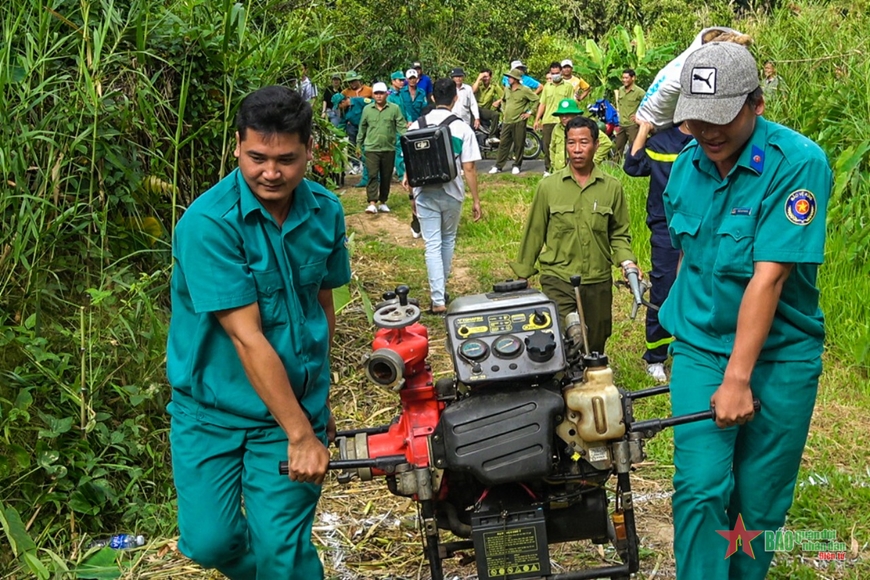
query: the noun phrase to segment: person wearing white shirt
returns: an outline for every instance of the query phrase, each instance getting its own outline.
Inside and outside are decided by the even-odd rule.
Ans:
[[[472,87],[464,82],[465,73],[462,68],[457,67],[451,71],[450,76],[456,85],[457,93],[457,99],[451,111],[472,128],[478,129],[480,124],[480,115],[478,105]]]

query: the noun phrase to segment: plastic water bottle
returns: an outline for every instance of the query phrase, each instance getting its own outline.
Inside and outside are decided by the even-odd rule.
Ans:
[[[129,534],[119,534],[106,538],[95,540],[89,544],[89,548],[97,547],[101,548],[106,547],[118,550],[130,549],[140,547],[145,544],[145,538],[141,535],[134,536]]]

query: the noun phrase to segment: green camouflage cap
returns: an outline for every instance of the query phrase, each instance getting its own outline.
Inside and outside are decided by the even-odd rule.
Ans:
[[[576,101],[572,99],[565,99],[560,101],[556,109],[552,114],[556,116],[573,114],[576,115],[582,114],[584,112],[578,106]]]

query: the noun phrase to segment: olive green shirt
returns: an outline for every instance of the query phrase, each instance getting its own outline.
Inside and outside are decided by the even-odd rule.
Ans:
[[[567,281],[573,275],[580,275],[583,284],[593,284],[612,280],[612,266],[627,260],[636,261],[631,249],[630,226],[628,208],[621,183],[615,178],[605,174],[595,165],[585,186],[580,187],[569,166],[540,181],[531,206],[519,252],[518,261],[509,264],[519,278],[528,278],[537,273],[554,276]],[[534,268],[537,261],[541,269]]]
[[[630,117],[636,113],[645,94],[645,90],[634,84],[628,91],[623,87],[618,90],[618,107],[619,123],[621,127],[625,127],[632,126],[636,124]]]
[[[402,134],[406,133],[407,123],[399,106],[388,101],[383,109],[378,109],[376,102],[366,106],[362,113],[357,140],[366,151],[377,152],[394,151],[395,147],[397,134]]]
[[[491,82],[489,87],[485,87],[482,82],[478,85],[478,89],[474,94],[480,108],[494,110],[493,103],[501,97],[502,89],[495,83]]]
[[[574,90],[573,85],[569,82],[564,80],[557,84],[549,80],[544,87],[540,96],[540,102],[544,104],[545,108],[541,120],[542,124],[550,124],[559,123],[559,118],[553,115],[561,101],[574,98]]]
[[[502,107],[504,124],[509,124],[521,122],[521,115],[528,112],[533,114],[534,110],[538,102],[538,96],[530,89],[523,85],[519,85],[515,91],[508,87],[504,91],[504,98]]]

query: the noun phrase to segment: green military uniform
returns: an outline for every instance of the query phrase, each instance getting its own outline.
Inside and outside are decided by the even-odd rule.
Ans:
[[[722,380],[734,343],[741,302],[757,261],[794,264],[783,287],[770,330],[751,377],[752,394],[761,401],[761,410],[746,425],[720,429],[710,421],[675,427],[674,523],[678,578],[761,580],[766,575],[773,553],[764,551],[762,538],[754,541],[754,559],[740,552],[725,560],[727,542],[716,534],[717,530],[732,530],[739,514],[748,530],[775,530],[783,525],[792,497],[816,395],[824,336],[823,316],[818,305],[817,271],[824,253],[826,211],[833,176],[821,148],[792,130],[760,118],[738,161],[724,179],[696,142],[687,146],[675,163],[663,198],[673,245],[684,253],[678,277],[658,316],[664,328],[673,334],[672,406],[675,415],[707,409]]]
[[[619,133],[617,133],[615,144],[617,157],[621,158],[623,154],[626,144],[631,145],[636,137],[638,132],[638,126],[630,117],[636,113],[646,91],[635,84],[634,83],[628,91],[623,86],[618,91],[618,97],[617,110],[619,117]]]
[[[237,169],[192,203],[178,224],[173,241],[172,313],[167,352],[167,376],[173,388],[170,410],[173,471],[178,493],[179,549],[205,567],[215,567],[232,579],[322,578],[322,566],[309,536],[321,487],[276,475],[278,462],[287,459],[288,438],[250,384],[236,349],[213,313],[258,302],[264,334],[280,358],[296,396],[315,433],[325,442],[329,410],[327,405],[330,377],[328,358],[329,338],[327,318],[318,300],[318,291],[341,286],[350,280],[343,210],[336,196],[307,179],[296,188],[290,213],[279,227],[248,187]],[[241,494],[248,509],[242,513]]]
[[[489,137],[494,138],[496,135],[500,114],[494,107],[494,102],[502,98],[503,94],[502,88],[492,81],[487,88],[482,82],[478,84],[478,89],[474,93],[482,120],[489,124]]]
[[[542,132],[544,151],[545,170],[549,172],[553,169],[551,153],[551,146],[553,133],[559,124],[559,118],[553,114],[558,108],[560,103],[564,100],[569,99],[573,99],[574,93],[574,89],[570,82],[563,80],[557,84],[549,80],[545,85],[540,96],[540,101],[545,106],[543,114],[540,121],[543,126]]]
[[[561,318],[576,309],[573,288],[568,281],[572,275],[581,275],[581,298],[589,332],[590,349],[603,353],[606,340],[611,335],[612,267],[627,260],[636,261],[631,249],[630,225],[627,202],[620,182],[595,166],[584,187],[577,182],[569,166],[540,181],[531,205],[517,259],[510,266],[518,277],[528,278],[540,271],[542,290],[558,304]],[[535,266],[536,261],[541,265],[539,270]]]
[[[505,88],[502,106],[502,128],[495,166],[500,172],[512,154],[514,167],[521,168],[525,141],[526,121],[522,118],[523,114],[532,112],[538,101],[538,96],[531,89],[519,83],[516,89]],[[520,72],[516,69],[511,71],[516,79]]]
[[[387,102],[382,110],[373,102],[363,110],[359,126],[358,141],[364,150],[365,164],[369,178],[366,187],[368,201],[384,203],[388,200],[390,184],[395,160],[395,147],[398,136],[405,133],[407,125],[399,105]]]

